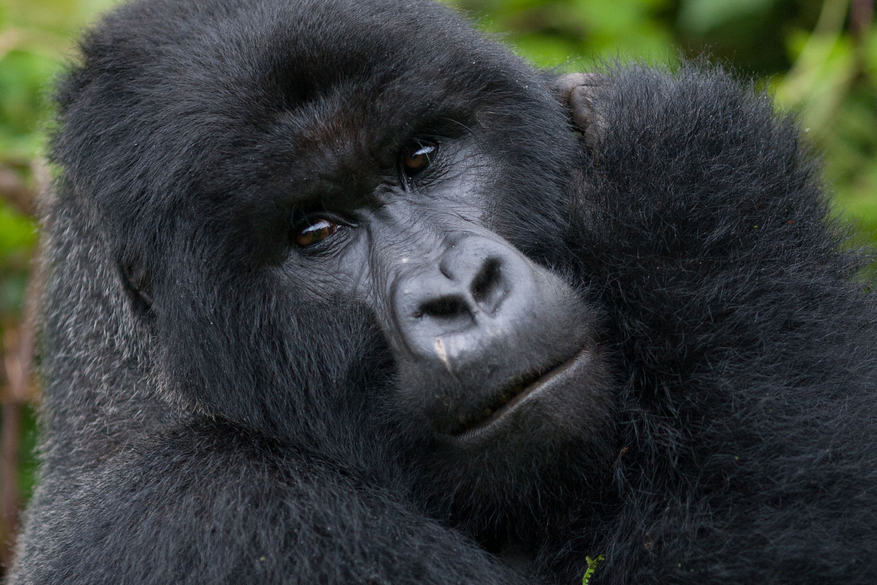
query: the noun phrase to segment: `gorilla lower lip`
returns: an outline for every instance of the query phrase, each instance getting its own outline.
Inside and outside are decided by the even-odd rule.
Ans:
[[[464,438],[475,437],[496,424],[525,403],[558,386],[562,385],[590,361],[590,354],[589,350],[584,350],[568,361],[525,376],[519,381],[506,387],[499,395],[497,399],[485,408],[481,416],[467,423],[459,433],[455,433],[457,437]]]

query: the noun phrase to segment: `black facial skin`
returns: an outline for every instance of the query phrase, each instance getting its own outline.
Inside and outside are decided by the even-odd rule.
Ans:
[[[319,210],[301,214],[305,219],[292,230],[306,232],[316,225],[324,230],[319,242],[300,246],[296,237],[284,266],[292,278],[306,277],[320,293],[373,307],[398,369],[399,402],[414,416],[425,416],[429,428],[439,436],[453,437],[462,445],[498,441],[494,448],[509,448],[501,436],[506,425],[530,426],[523,417],[560,418],[553,403],[570,404],[554,393],[574,392],[595,379],[594,346],[588,310],[575,290],[558,276],[530,260],[489,227],[490,185],[486,170],[498,168],[468,135],[454,138],[431,138],[432,160],[420,163],[417,174],[409,173],[404,149],[399,157],[398,176],[375,178],[376,187],[362,197],[337,202],[329,198],[319,204]],[[545,377],[554,380],[540,392],[532,392]],[[527,396],[527,409],[513,408]],[[587,410],[576,414],[587,418]]]
[[[58,177],[45,206],[47,286],[43,301],[41,373],[44,379],[42,482],[31,504],[8,584],[181,583],[576,584],[599,557],[590,585],[877,583],[877,308],[855,273],[861,261],[845,242],[845,229],[828,216],[818,172],[793,123],[775,112],[769,99],[714,69],[682,64],[675,72],[632,67],[565,76],[533,69],[440,5],[425,0],[142,0],[111,12],[83,41],[81,58],[59,85],[51,155]]]
[[[291,156],[312,161],[303,168],[320,172],[300,182],[292,201],[290,244],[279,266],[282,289],[294,289],[305,281],[308,289],[295,292],[312,303],[334,298],[344,305],[364,306],[373,317],[389,354],[393,376],[389,410],[398,428],[411,427],[397,451],[415,457],[404,466],[431,475],[436,464],[445,469],[445,481],[431,481],[421,498],[425,505],[440,505],[440,515],[494,516],[493,522],[471,528],[480,540],[495,540],[497,530],[505,533],[507,497],[494,501],[494,478],[526,459],[526,475],[515,482],[524,487],[534,482],[533,469],[553,469],[557,452],[573,445],[581,467],[594,470],[605,464],[611,451],[603,449],[609,409],[602,358],[596,344],[592,313],[572,284],[550,268],[545,254],[540,265],[503,237],[502,201],[515,197],[525,200],[528,182],[506,187],[498,177],[515,176],[495,138],[470,113],[429,111],[431,123],[410,122],[418,130],[412,135],[369,137],[366,142],[391,145],[366,161],[319,144],[319,153],[307,147]],[[532,246],[538,250],[562,238],[565,227],[550,215],[532,226],[545,231]],[[457,491],[485,493],[477,499],[494,512],[464,513],[450,500]],[[580,497],[599,481],[578,479],[570,492]],[[358,136],[331,141],[346,149]],[[354,104],[340,108],[356,120],[367,116],[351,112]],[[523,506],[533,490],[524,488],[520,492]],[[319,128],[332,122],[318,119],[309,123]],[[549,93],[552,110],[560,104]]]

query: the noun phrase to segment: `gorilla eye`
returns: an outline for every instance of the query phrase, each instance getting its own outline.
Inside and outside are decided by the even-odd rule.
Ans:
[[[297,246],[304,248],[315,245],[335,234],[338,231],[339,225],[325,218],[321,218],[312,222],[308,222],[304,225],[299,225],[294,227],[294,240]]]
[[[428,168],[436,156],[438,148],[438,144],[433,141],[422,139],[410,140],[403,150],[401,160],[401,167],[403,172],[409,177],[413,177]]]

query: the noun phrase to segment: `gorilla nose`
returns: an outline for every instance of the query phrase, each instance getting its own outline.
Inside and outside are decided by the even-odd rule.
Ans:
[[[510,260],[505,252],[488,239],[479,237],[470,237],[448,245],[438,258],[433,257],[419,265],[412,266],[397,280],[395,305],[403,337],[412,351],[421,355],[433,353],[436,339],[451,336],[471,336],[472,330],[484,326],[501,315],[502,306],[512,291],[512,284],[508,279],[508,267]]]
[[[479,371],[490,367],[492,362],[500,360],[503,346],[515,344],[527,322],[528,306],[538,298],[538,275],[528,260],[508,244],[477,236],[470,236],[447,246],[438,258],[411,267],[396,283],[394,304],[402,341],[416,361],[432,362],[453,374],[471,374],[472,365],[477,363]]]
[[[438,274],[425,275],[419,286],[420,290],[412,298],[415,307],[413,315],[415,319],[430,319],[452,326],[457,321],[462,326],[475,322],[479,314],[494,315],[499,309],[502,302],[510,287],[503,277],[502,268],[503,260],[495,255],[486,257],[468,245],[462,253],[445,255],[438,264]]]
[[[425,406],[424,411],[438,432],[452,434],[495,408],[524,385],[581,351],[588,337],[587,312],[575,291],[556,275],[534,263],[507,242],[478,235],[471,235],[446,245],[439,253],[426,253],[421,260],[407,259],[390,287],[394,326],[390,336],[397,353],[401,388],[407,388],[406,399]]]

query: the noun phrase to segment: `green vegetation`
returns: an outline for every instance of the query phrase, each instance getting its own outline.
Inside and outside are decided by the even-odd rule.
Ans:
[[[501,34],[522,55],[539,64],[567,69],[589,69],[608,59],[635,60],[672,65],[681,56],[709,55],[710,59],[735,69],[738,73],[766,81],[781,106],[798,115],[811,142],[824,153],[824,169],[839,212],[856,221],[863,236],[877,242],[877,29],[874,25],[874,0],[456,0],[449,2],[474,14],[485,30]]]
[[[764,82],[775,93],[780,104],[799,116],[808,138],[825,154],[824,169],[840,213],[855,220],[864,239],[877,240],[877,28],[873,24],[874,0],[446,0],[472,14],[486,31],[498,34],[524,56],[538,64],[565,70],[593,68],[608,60],[637,60],[671,64],[681,57],[704,55]],[[7,557],[4,548],[17,506],[28,497],[33,485],[33,407],[38,400],[38,387],[17,372],[20,364],[29,364],[32,328],[20,325],[31,303],[26,303],[30,269],[37,238],[33,195],[50,175],[39,161],[49,114],[46,95],[53,78],[73,53],[72,38],[114,0],[0,0],[0,398],[6,435],[20,438],[3,444],[0,472],[0,565]],[[586,584],[601,557],[589,562]]]
[[[602,555],[600,555],[595,558],[586,557],[587,568],[582,580],[582,585],[588,585],[589,582],[599,564],[606,558]]]

